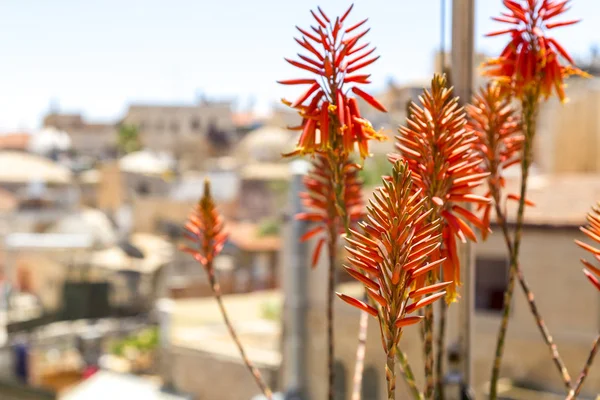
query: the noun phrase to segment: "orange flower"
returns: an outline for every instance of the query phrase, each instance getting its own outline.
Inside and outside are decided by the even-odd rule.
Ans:
[[[348,95],[352,92],[380,111],[386,112],[385,106],[356,86],[370,83],[369,74],[359,71],[376,61],[379,57],[372,56],[375,48],[368,49],[369,43],[359,44],[369,29],[356,33],[359,28],[365,24],[366,20],[345,28],[344,23],[352,8],[352,5],[344,14],[333,21],[318,7],[318,13],[310,11],[318,24],[309,30],[297,28],[303,36],[295,41],[307,51],[306,55],[298,54],[300,61],[285,59],[291,64],[316,76],[311,78],[284,80],[278,83],[289,85],[308,85],[308,89],[297,99],[292,102],[283,99],[284,104],[297,110],[302,119],[302,125],[290,129],[302,130],[296,150],[286,155],[306,154],[333,149],[340,150],[346,154],[353,152],[356,143],[362,158],[368,157],[368,143],[369,139],[382,140],[386,137],[373,129],[369,122],[362,118],[355,98]]]
[[[574,74],[586,76],[584,72],[574,67],[572,58],[556,40],[546,35],[546,31],[558,27],[570,25],[580,21],[576,20],[553,22],[549,22],[564,12],[568,9],[569,0],[556,1],[544,0],[524,0],[520,1],[504,0],[503,3],[510,11],[492,19],[513,25],[511,28],[490,33],[486,36],[495,36],[505,34],[511,34],[511,40],[498,58],[488,61],[485,65],[491,68],[484,74],[496,78],[510,87],[518,98],[522,98],[525,93],[534,90],[539,87],[539,94],[547,98],[555,91],[561,101],[565,102],[564,83],[564,78]],[[565,65],[560,63],[559,57],[563,57],[569,64]]]
[[[227,234],[223,230],[224,225],[222,216],[218,212],[210,192],[210,182],[205,180],[204,192],[202,197],[190,215],[188,221],[185,226],[185,237],[195,245],[194,249],[183,245],[182,250],[192,255],[199,262],[203,265],[211,279],[214,275],[212,263],[214,259],[221,251],[227,238]]]
[[[391,154],[389,159],[393,162],[400,158],[405,159],[412,174],[415,185],[430,202],[435,211],[434,215],[442,218],[442,245],[441,257],[446,259],[442,266],[444,280],[452,281],[452,285],[448,288],[447,302],[452,302],[458,298],[457,287],[460,283],[460,269],[455,236],[464,242],[468,239],[476,242],[476,235],[466,221],[470,222],[482,232],[490,228],[477,217],[457,203],[489,204],[489,199],[472,193],[473,189],[484,182],[489,173],[480,171],[479,167],[484,160],[480,152],[474,148],[477,138],[474,132],[466,127],[466,117],[464,111],[458,105],[458,98],[452,96],[452,89],[446,87],[446,78],[436,74],[432,80],[431,90],[426,90],[421,97],[422,108],[413,103],[410,107],[410,116],[407,120],[407,126],[400,127],[397,146],[400,154]]]
[[[476,150],[483,156],[481,167],[482,172],[489,172],[488,181],[489,190],[485,197],[492,195],[499,199],[502,189],[505,185],[505,181],[502,175],[503,171],[509,167],[520,162],[521,151],[524,139],[519,120],[514,109],[511,105],[511,98],[503,94],[500,86],[494,83],[489,83],[484,87],[480,88],[479,92],[473,96],[472,104],[466,106],[469,119],[468,128],[474,131],[478,139],[475,145]],[[477,206],[484,209],[482,220],[485,226],[489,226],[492,204]],[[489,230],[482,230],[482,238],[486,239]],[[510,194],[507,198],[518,200],[519,196]]]
[[[296,219],[314,222],[315,226],[304,234],[300,240],[305,241],[317,235],[321,236],[317,242],[312,259],[312,267],[316,266],[322,249],[326,241],[326,235],[321,235],[328,230],[338,226],[339,232],[334,232],[337,236],[345,231],[344,223],[329,220],[333,218],[338,219],[347,216],[351,226],[355,225],[364,215],[364,203],[362,197],[362,184],[358,176],[359,166],[354,163],[346,162],[342,168],[343,174],[343,200],[346,210],[339,214],[336,209],[336,198],[331,164],[323,155],[319,154],[312,161],[312,169],[304,179],[307,191],[301,194],[303,204],[307,212],[296,215]]]
[[[416,316],[406,316],[435,301],[445,294],[443,290],[450,282],[438,283],[426,287],[418,286],[419,277],[439,266],[444,260],[428,262],[429,257],[440,247],[439,219],[433,220],[427,217],[433,214],[433,209],[427,207],[427,199],[421,195],[420,189],[414,188],[410,170],[405,162],[397,161],[394,165],[391,178],[383,180],[383,186],[377,189],[367,209],[368,218],[359,224],[362,229],[362,233],[353,230],[351,238],[347,237],[350,267],[345,267],[348,273],[365,286],[368,296],[373,300],[376,307],[338,292],[339,297],[349,304],[379,318],[382,328],[382,340],[386,354],[395,350],[401,335],[402,327],[418,323],[424,317]]]
[[[588,227],[581,227],[580,230],[589,238],[595,242],[600,243],[600,201],[597,206],[593,207],[592,211],[588,213],[587,219],[589,224]],[[600,291],[600,269],[585,259],[581,259],[582,262],[586,267],[583,272],[593,285]],[[592,254],[597,261],[600,261],[600,250],[590,245],[578,240],[574,241],[581,247]]]

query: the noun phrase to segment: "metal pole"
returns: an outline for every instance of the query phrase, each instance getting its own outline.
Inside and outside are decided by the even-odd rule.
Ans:
[[[284,322],[284,332],[287,331],[286,358],[288,371],[286,372],[287,382],[286,399],[305,399],[307,394],[307,368],[306,357],[307,345],[308,277],[309,269],[307,259],[307,246],[299,240],[306,230],[306,222],[295,220],[294,215],[304,210],[299,194],[304,190],[303,178],[308,171],[310,164],[304,160],[297,160],[290,163],[291,177],[288,223],[289,229],[285,247],[288,251],[288,256],[284,257],[283,290],[285,297],[285,306],[287,310]]]
[[[473,89],[474,43],[474,0],[453,0],[452,17],[452,43],[451,62],[452,80],[456,93],[460,98],[463,105],[470,100]],[[459,308],[459,347],[463,379],[468,388],[474,384],[472,352],[473,344],[474,294],[474,248],[468,243],[462,248],[461,261],[461,276],[463,280],[461,299],[458,304]]]
[[[439,53],[440,51],[439,60],[440,63],[439,68],[439,72],[444,73],[446,66],[446,52],[445,45],[446,23],[446,0],[440,0],[440,48]]]

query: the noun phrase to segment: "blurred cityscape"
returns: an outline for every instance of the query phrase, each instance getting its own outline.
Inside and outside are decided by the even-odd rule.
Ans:
[[[201,98],[192,104],[130,104],[124,116],[110,123],[98,123],[50,108],[38,131],[4,132],[0,135],[0,255],[2,278],[0,344],[0,399],[101,399],[118,392],[120,399],[249,399],[259,393],[226,332],[203,270],[192,258],[178,250],[186,217],[202,193],[204,177],[210,177],[219,209],[225,217],[229,239],[215,263],[226,304],[250,356],[277,390],[284,391],[294,369],[306,368],[308,390],[313,398],[325,398],[324,319],[326,269],[320,266],[306,274],[304,304],[307,326],[303,333],[285,329],[292,305],[288,295],[295,282],[289,271],[289,254],[297,240],[288,228],[293,211],[290,207],[292,170],[281,154],[293,149],[298,137],[285,127],[299,124],[299,116],[276,106],[267,117],[233,110],[232,103]],[[600,199],[600,79],[572,79],[568,83],[569,104],[545,103],[541,116],[530,195],[536,206],[527,212],[523,264],[568,366],[577,371],[586,355],[590,340],[600,324],[600,304],[594,291],[565,291],[566,286],[580,287],[581,274],[574,274],[580,254],[573,242],[590,206]],[[561,386],[526,307],[516,307],[510,328],[503,375],[511,378],[503,384],[503,397],[515,399],[558,399]],[[475,392],[484,393],[505,289],[508,264],[501,236],[495,235],[476,246]],[[359,313],[339,303],[336,316],[337,398],[346,400],[351,386]],[[407,102],[416,100],[428,81],[400,85],[392,81],[376,96],[390,112],[365,115],[375,126],[384,128],[391,140],[406,116]],[[370,325],[362,399],[379,400],[385,395],[378,327]],[[375,144],[363,175],[367,195],[389,169],[385,155],[394,150],[394,140]],[[401,340],[416,369],[421,368],[419,338],[409,331]],[[585,394],[600,393],[600,368],[591,370]],[[361,291],[340,269],[339,282],[346,294]],[[287,355],[296,343],[302,343],[303,360],[292,360]],[[600,60],[594,56],[584,69],[599,77]],[[508,179],[509,190],[518,185],[514,173]],[[312,243],[306,244],[304,255],[310,255]],[[515,302],[526,303],[520,292]],[[457,325],[449,328],[456,338]],[[431,62],[440,66],[439,55]]]

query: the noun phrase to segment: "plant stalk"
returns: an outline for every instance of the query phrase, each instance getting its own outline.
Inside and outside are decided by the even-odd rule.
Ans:
[[[519,255],[524,217],[525,204],[529,171],[532,160],[532,150],[533,140],[536,129],[535,125],[536,121],[539,95],[533,93],[528,93],[522,101],[522,118],[524,126],[524,133],[525,137],[521,162],[521,175],[520,196],[518,207],[516,224],[510,257],[509,278],[507,288],[504,294],[504,302],[502,318],[498,334],[490,384],[490,400],[497,400],[497,385],[499,378],[501,365],[509,318],[512,306],[512,299],[514,292],[514,286],[518,268]]]
[[[585,380],[588,374],[590,368],[594,360],[596,354],[598,350],[600,342],[600,333],[594,341],[587,360],[582,370],[575,386],[575,387],[570,390],[569,394],[565,400],[569,400],[576,399],[579,394]]]
[[[242,360],[254,378],[257,384],[266,398],[270,400],[272,399],[272,391],[263,378],[260,372],[253,364],[247,356],[236,332],[229,318],[223,303],[221,289],[212,270],[212,266],[207,266],[207,270],[212,272],[208,273],[211,287],[224,321],[230,334],[240,353]]]
[[[419,390],[411,367],[408,361],[406,354],[398,347],[397,348],[396,355],[398,359],[401,371],[412,395],[415,400],[423,400],[423,394]]]
[[[556,366],[567,389],[570,390],[571,386],[571,378],[567,369],[558,351],[558,349],[539,311],[533,294],[519,264],[517,266],[517,278],[524,293],[530,309],[534,317],[536,323],[545,342],[549,347],[553,361]],[[500,193],[497,187],[490,188],[493,198],[497,217],[497,221],[502,230],[505,243],[510,254],[512,254],[512,246],[506,217],[500,206]]]
[[[396,384],[395,365],[396,358],[394,352],[395,354],[395,348],[389,349],[387,357],[386,368],[387,392],[387,400],[395,400],[395,388]]]
[[[436,368],[435,383],[436,400],[444,400],[445,397],[443,381],[444,377],[444,372],[443,365],[445,353],[445,340],[446,328],[447,312],[448,308],[445,300],[439,301],[440,307],[440,316],[437,339],[437,354],[435,368]]]

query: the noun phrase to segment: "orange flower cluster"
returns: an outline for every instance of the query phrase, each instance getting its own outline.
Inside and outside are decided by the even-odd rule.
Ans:
[[[312,160],[312,171],[303,179],[307,191],[300,194],[303,204],[307,211],[296,215],[297,219],[313,222],[317,225],[302,235],[301,241],[305,241],[317,235],[324,233],[332,227],[338,227],[340,231],[335,233],[336,235],[344,232],[344,224],[337,221],[330,221],[331,215],[338,219],[343,215],[347,216],[351,226],[355,225],[364,215],[364,203],[362,197],[362,183],[358,176],[359,166],[347,160],[342,168],[344,186],[343,187],[343,198],[346,209],[342,215],[329,207],[336,208],[335,190],[333,186],[333,173],[330,162],[323,155],[319,155]],[[312,259],[312,267],[316,267],[322,248],[326,242],[326,236],[322,235],[316,245]]]
[[[407,126],[400,127],[397,146],[400,154],[392,154],[388,157],[393,162],[400,158],[405,159],[415,182],[415,188],[420,189],[423,196],[430,200],[435,211],[434,215],[442,217],[442,240],[443,244],[440,257],[446,259],[442,266],[444,280],[453,281],[448,290],[447,301],[452,302],[458,298],[457,287],[460,283],[460,269],[455,236],[464,242],[468,239],[473,241],[477,240],[474,232],[465,220],[469,221],[482,232],[490,228],[472,213],[457,203],[489,204],[489,199],[472,193],[473,189],[483,183],[490,173],[479,170],[484,157],[474,147],[478,136],[471,130],[466,128],[466,117],[463,109],[458,106],[458,98],[452,96],[452,88],[447,88],[446,78],[436,74],[432,81],[431,90],[426,90],[420,98],[422,108],[413,103],[410,107],[410,115],[407,119]]]
[[[572,74],[588,75],[573,66],[573,60],[563,47],[553,38],[547,36],[546,31],[555,28],[575,24],[580,20],[553,22],[550,21],[565,12],[568,8],[569,0],[554,1],[546,0],[524,0],[520,1],[504,0],[503,4],[510,11],[492,19],[513,25],[511,28],[490,33],[486,36],[510,34],[511,40],[499,57],[486,63],[487,67],[493,67],[486,71],[486,75],[497,78],[501,82],[509,84],[517,97],[522,98],[526,92],[539,89],[539,95],[549,98],[554,90],[561,101],[565,101],[564,84],[564,79]],[[562,56],[569,64],[562,65],[558,58]]]
[[[588,213],[587,219],[588,223],[588,227],[580,227],[581,231],[589,238],[595,242],[600,243],[600,201],[597,206],[593,207],[592,211]],[[591,263],[584,259],[580,259],[585,266],[584,273],[593,285],[600,291],[600,268],[596,267]],[[600,261],[600,250],[590,245],[578,240],[574,241],[581,247],[592,254],[597,261]]]
[[[504,95],[500,86],[494,83],[488,83],[485,87],[480,88],[479,92],[473,96],[472,104],[467,105],[467,112],[469,119],[468,128],[474,131],[478,139],[475,146],[483,157],[482,172],[489,172],[488,182],[489,190],[485,196],[488,197],[492,194],[499,199],[501,191],[505,185],[505,181],[502,175],[503,171],[509,167],[520,162],[521,151],[524,139],[519,120],[512,106],[510,97]],[[484,226],[489,226],[492,204],[479,205],[479,209],[484,208],[482,220]],[[509,194],[506,198],[518,201],[519,195]],[[481,236],[485,240],[489,231],[484,229]]]
[[[344,14],[333,21],[318,7],[318,13],[311,11],[317,24],[309,30],[296,27],[302,35],[302,39],[294,39],[309,53],[305,55],[299,54],[300,61],[285,59],[292,65],[317,76],[314,77],[279,81],[279,83],[289,85],[309,85],[308,89],[297,99],[292,102],[283,99],[284,104],[296,109],[302,118],[302,125],[291,128],[302,131],[296,150],[287,155],[310,154],[320,151],[341,150],[346,154],[353,153],[356,144],[362,158],[368,157],[368,141],[372,139],[379,140],[386,139],[383,135],[373,129],[370,123],[361,116],[356,98],[349,96],[349,91],[384,113],[386,109],[377,100],[357,86],[370,83],[369,76],[360,70],[376,61],[379,57],[371,56],[376,48],[369,48],[369,43],[359,44],[370,29],[359,31],[367,19],[346,28],[344,23],[353,7],[351,6]]]
[[[214,273],[212,263],[214,259],[221,251],[227,238],[227,234],[223,231],[224,225],[222,216],[218,212],[210,192],[210,182],[205,180],[204,192],[202,197],[190,215],[185,226],[185,237],[195,245],[194,249],[183,245],[182,250],[192,255],[196,260],[202,264],[209,274],[209,278]]]
[[[418,316],[406,316],[435,301],[445,294],[443,290],[450,282],[439,283],[428,286],[419,285],[420,277],[443,263],[443,259],[428,263],[429,257],[437,251],[440,245],[439,219],[432,220],[428,217],[433,214],[433,209],[427,207],[427,199],[421,195],[421,189],[414,188],[411,177],[412,173],[405,162],[397,161],[393,168],[392,176],[383,180],[383,186],[374,191],[374,200],[370,200],[367,209],[368,219],[359,223],[363,233],[352,230],[351,238],[347,237],[350,267],[345,267],[349,274],[364,285],[368,295],[376,304],[377,308],[357,299],[338,293],[340,298],[351,305],[379,318],[382,329],[382,338],[384,349],[387,353],[394,351],[401,335],[401,328],[418,322],[424,317]]]

